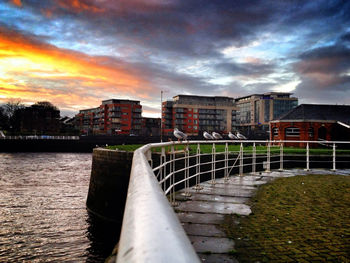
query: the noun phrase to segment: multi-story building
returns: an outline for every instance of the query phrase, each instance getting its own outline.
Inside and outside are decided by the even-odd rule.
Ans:
[[[140,101],[117,99],[103,100],[102,103],[99,107],[84,110],[80,110],[79,114],[76,114],[77,124],[82,134],[106,134],[110,135],[115,134],[132,134],[139,135],[141,132],[142,118],[141,120],[142,107]]]
[[[295,97],[291,97],[292,93],[272,92],[261,94],[255,94],[238,98],[235,99],[235,105],[237,108],[237,128],[248,134],[253,130],[261,130],[268,131],[269,127],[269,122],[278,118],[298,105],[298,99]]]
[[[183,95],[178,95],[173,97],[173,101],[165,101],[162,105],[162,130],[163,134],[171,135],[175,126],[189,135],[197,135],[204,131],[217,131],[223,133],[228,133],[236,124],[236,109],[234,106],[234,102],[233,98],[216,96],[212,97],[205,96]]]

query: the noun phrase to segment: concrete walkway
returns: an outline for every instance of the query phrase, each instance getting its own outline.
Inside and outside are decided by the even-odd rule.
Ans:
[[[238,262],[234,257],[234,244],[233,240],[227,238],[224,232],[219,229],[218,225],[222,223],[225,215],[229,214],[248,215],[252,212],[246,202],[255,194],[258,186],[280,177],[289,177],[297,175],[316,174],[333,174],[350,175],[350,169],[333,171],[329,170],[317,169],[307,171],[300,169],[294,169],[292,170],[265,172],[261,172],[254,175],[250,174],[243,176],[232,176],[225,182],[223,178],[217,179],[215,184],[210,184],[210,182],[205,182],[200,185],[204,188],[200,190],[193,188],[190,189],[191,197],[185,197],[184,190],[180,191],[177,195],[177,200],[180,204],[175,208],[186,232],[190,239],[202,262]]]

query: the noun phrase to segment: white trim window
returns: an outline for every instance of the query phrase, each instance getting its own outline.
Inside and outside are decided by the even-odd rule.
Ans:
[[[289,127],[285,129],[285,135],[288,137],[299,137],[300,135],[300,129],[296,127]]]
[[[274,127],[272,130],[273,137],[274,136],[278,136],[279,131],[278,127]]]

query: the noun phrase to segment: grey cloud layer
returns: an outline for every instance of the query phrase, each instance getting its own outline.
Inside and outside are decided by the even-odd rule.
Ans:
[[[312,101],[323,101],[334,90],[331,97],[335,99],[334,94],[350,100],[349,84],[350,59],[349,55],[350,35],[350,1],[271,1],[194,0],[182,1],[178,0],[158,1],[127,0],[117,1],[81,0],[80,8],[70,7],[70,1],[57,0],[49,1],[22,0],[24,8],[28,8],[42,16],[47,10],[53,14],[47,21],[69,21],[69,31],[74,33],[65,36],[62,29],[59,37],[73,42],[83,40],[107,48],[115,49],[128,47],[135,51],[126,56],[121,55],[118,60],[110,53],[110,63],[116,61],[122,65],[145,76],[158,89],[168,89],[195,94],[212,93],[235,94],[246,91],[256,91],[263,92],[276,86],[276,82],[268,82],[251,84],[240,88],[235,81],[225,85],[209,85],[210,76],[195,76],[182,73],[174,69],[184,62],[211,61],[211,72],[224,76],[245,76],[253,79],[279,72],[286,65],[278,61],[260,64],[229,61],[219,52],[223,48],[229,46],[241,47],[258,39],[263,33],[275,33],[286,36],[300,35],[298,42],[291,48],[293,52],[283,60],[293,59],[292,66],[285,69],[293,72],[301,81],[296,90],[297,95],[304,96]],[[281,77],[278,81],[283,84],[285,80]],[[319,79],[320,73],[325,79]]]

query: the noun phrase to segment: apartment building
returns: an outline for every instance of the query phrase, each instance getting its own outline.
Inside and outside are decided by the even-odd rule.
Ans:
[[[209,131],[207,132],[216,131],[222,133],[229,133],[236,124],[236,109],[234,105],[234,98],[214,96],[213,97],[205,96],[183,95],[177,95],[170,101],[166,101],[162,103],[162,131],[164,135],[171,135],[175,126],[189,135],[197,135],[204,131]]]
[[[102,100],[102,104],[98,107],[79,111],[79,114],[76,115],[77,125],[82,134],[92,135],[93,134],[105,134],[109,135],[118,134],[133,134],[137,135],[141,134],[142,118],[141,119],[142,107],[139,101],[119,99]]]
[[[277,119],[286,113],[294,108],[298,105],[298,99],[295,97],[291,97],[292,93],[274,92],[268,92],[270,93],[258,94],[254,94],[238,98],[235,99],[235,105],[237,108],[237,128],[244,132],[248,134],[254,130],[268,131],[269,127],[269,122]]]

